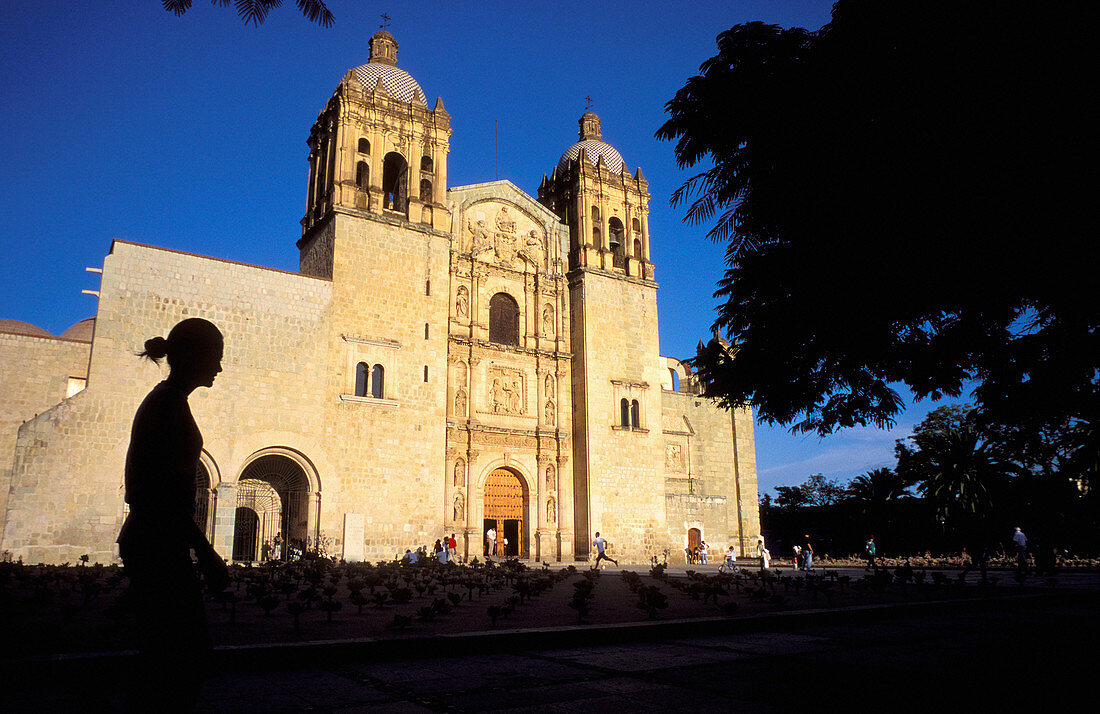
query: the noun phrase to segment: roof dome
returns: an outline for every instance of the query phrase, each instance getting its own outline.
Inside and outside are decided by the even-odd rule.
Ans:
[[[594,112],[585,112],[579,120],[580,128],[579,136],[580,140],[565,151],[561,156],[558,163],[559,170],[566,170],[570,163],[578,159],[581,149],[584,149],[589,163],[594,166],[598,163],[599,158],[603,158],[609,170],[617,174],[621,174],[625,163],[620,153],[612,146],[602,140],[601,126],[599,117]]]
[[[411,102],[417,99],[426,105],[426,98],[420,86],[409,73],[396,67],[397,44],[392,35],[381,29],[370,39],[370,57],[369,62],[354,69],[357,79],[369,90],[373,90],[380,79],[386,91],[392,98],[404,102]]]
[[[22,321],[11,319],[0,319],[0,333],[52,338],[54,336],[44,329]]]
[[[61,338],[70,340],[91,343],[95,324],[95,317],[88,317],[72,325],[60,335]]]

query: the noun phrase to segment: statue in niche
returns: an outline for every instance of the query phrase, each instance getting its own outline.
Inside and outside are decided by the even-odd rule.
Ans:
[[[465,362],[460,361],[456,364],[455,373],[457,383],[461,385],[465,385],[467,380],[467,368]]]
[[[550,497],[547,502],[547,507],[546,520],[548,524],[556,524],[556,503],[553,497]]]
[[[464,482],[464,477],[465,467],[464,463],[461,459],[456,461],[454,468],[453,479],[453,485],[456,487],[461,487]]]
[[[544,421],[547,426],[554,426],[555,420],[555,405],[553,399],[548,399],[545,405],[544,414]]]
[[[546,473],[546,486],[547,490],[552,490],[556,489],[556,475],[554,466],[547,466]]]
[[[554,310],[552,306],[548,304],[546,304],[543,309],[542,315],[543,333],[548,336],[552,336],[555,332],[554,327]]]
[[[464,522],[464,507],[462,494],[456,494],[454,502],[454,522]]]
[[[554,381],[553,376],[548,374],[545,380],[545,395],[551,398],[554,394]]]
[[[456,313],[459,318],[466,318],[469,314],[469,304],[468,291],[464,286],[460,286],[457,291],[456,306]]]
[[[467,398],[465,390],[459,389],[456,394],[455,399],[455,414],[458,416],[466,416],[467,402]]]

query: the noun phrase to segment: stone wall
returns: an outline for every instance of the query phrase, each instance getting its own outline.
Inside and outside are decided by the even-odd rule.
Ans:
[[[212,389],[198,389],[190,399],[191,407],[205,439],[205,450],[219,477],[218,493],[220,513],[215,524],[215,545],[224,555],[231,553],[234,481],[253,452],[271,446],[302,451],[323,471],[329,463],[321,445],[323,368],[315,350],[323,317],[331,299],[331,283],[314,278],[118,241],[105,261],[87,389],[24,425],[19,432],[2,548],[29,561],[65,562],[87,553],[100,562],[114,558],[114,540],[124,515],[122,477],[131,419],[143,397],[168,371],[136,356],[149,336],[165,335],[176,322],[188,317],[204,317],[218,325],[227,338],[223,370]]]
[[[0,395],[4,395],[0,402],[0,533],[3,529],[11,478],[11,467],[18,430],[21,425],[67,398],[70,378],[87,379],[90,343],[59,338],[18,334],[0,333]]]

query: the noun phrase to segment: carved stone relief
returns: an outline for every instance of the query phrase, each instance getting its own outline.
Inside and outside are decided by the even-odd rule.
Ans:
[[[547,500],[547,509],[546,520],[548,524],[556,524],[556,504],[555,499],[552,497]]]
[[[467,398],[466,391],[460,388],[456,393],[454,411],[455,415],[461,417],[465,417],[467,413]]]
[[[463,251],[468,249],[474,257],[486,262],[494,262],[506,268],[522,268],[523,264],[529,264],[537,270],[547,266],[547,253],[545,232],[540,225],[525,215],[506,206],[491,202],[476,205],[470,209],[462,242]]]
[[[556,471],[554,466],[552,465],[546,467],[545,477],[546,481],[546,488],[551,491],[556,489]]]
[[[455,495],[453,513],[455,523],[464,521],[464,502],[463,495],[460,493]]]
[[[544,423],[548,426],[554,426],[555,422],[555,416],[556,412],[555,408],[555,404],[552,399],[548,399],[545,404],[544,409]]]
[[[460,487],[464,485],[465,475],[465,464],[462,459],[458,459],[455,463],[453,475],[453,485],[456,487]]]
[[[522,371],[500,367],[494,367],[489,370],[488,376],[489,392],[488,396],[489,412],[495,414],[513,414],[519,415],[527,413],[526,402],[525,377]]]
[[[545,380],[545,392],[544,392],[547,397],[553,397],[555,393],[554,386],[555,382],[553,376],[547,373]]]
[[[677,443],[666,443],[665,468],[671,471],[685,471],[685,466],[684,457],[682,445]]]

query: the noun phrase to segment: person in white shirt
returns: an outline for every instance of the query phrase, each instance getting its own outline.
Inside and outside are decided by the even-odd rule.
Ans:
[[[490,528],[486,535],[488,543],[488,550],[487,555],[492,556],[496,554],[496,533],[495,528]]]
[[[1013,537],[1013,541],[1016,547],[1017,553],[1018,567],[1021,573],[1026,570],[1027,562],[1027,537],[1022,531],[1020,527],[1016,527]]]
[[[608,560],[618,566],[617,560],[612,559],[607,555],[605,551],[607,544],[606,538],[601,537],[600,532],[596,532],[593,544],[597,549],[598,553],[597,559],[593,566],[593,569],[598,569],[601,560]]]

